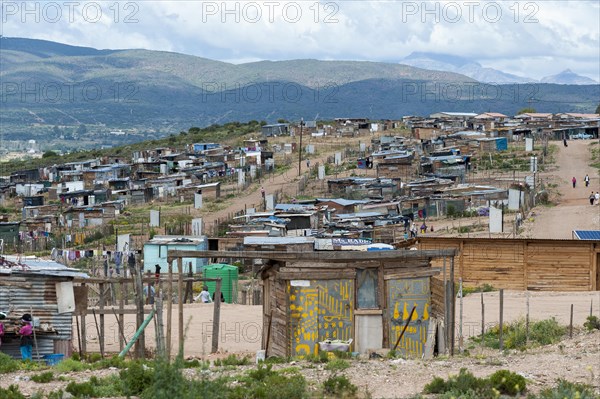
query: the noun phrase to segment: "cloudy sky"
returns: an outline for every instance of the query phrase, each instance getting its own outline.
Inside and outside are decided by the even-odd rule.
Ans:
[[[202,1],[190,0],[168,1],[47,1],[29,2],[0,0],[2,4],[0,20],[2,36],[43,39],[96,48],[140,48],[178,52],[236,63],[260,60],[280,60],[306,58],[329,60],[364,60],[396,63],[414,51],[444,53],[471,58],[485,66],[536,79],[568,69],[600,82],[600,1],[400,1],[370,0],[352,1]]]

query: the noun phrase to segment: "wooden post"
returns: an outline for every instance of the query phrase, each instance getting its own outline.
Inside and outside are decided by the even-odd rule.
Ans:
[[[156,285],[155,303],[156,307],[156,315],[157,327],[156,336],[157,354],[159,358],[163,358],[165,354],[164,337],[163,312],[163,297],[162,282],[159,280]]]
[[[526,345],[528,345],[529,341],[529,331],[530,313],[530,296],[529,291],[526,291]]]
[[[482,341],[483,343],[483,339],[485,332],[485,313],[484,296],[482,291],[481,294],[481,331]]]
[[[220,306],[221,302],[220,298],[221,288],[221,277],[216,282],[213,319],[212,344],[211,353],[216,353],[218,350],[219,333],[220,315]]]
[[[455,302],[456,294],[455,296],[454,275],[454,257],[450,257],[450,277],[449,284],[450,313],[451,317],[450,318],[449,345],[450,355],[452,356],[454,355],[455,341]]]
[[[105,341],[105,319],[104,312],[100,312],[100,326],[99,341],[101,356],[104,357]],[[99,283],[100,293],[99,304],[99,308],[101,311],[104,310],[105,300],[105,294],[104,283]]]
[[[120,280],[119,285],[120,296],[119,301],[119,307],[118,328],[121,333],[119,341],[119,347],[122,351],[126,343],[126,339],[124,335],[124,316],[123,312],[124,308],[124,299],[125,293],[124,282]]]
[[[573,320],[574,306],[575,305],[571,304],[570,311],[570,318],[569,333],[569,337],[572,338],[573,334]]]
[[[499,317],[499,349],[502,350],[504,349],[503,336],[503,316],[504,294],[504,290],[500,288],[500,296]]]
[[[463,283],[462,278],[459,278],[459,298],[460,302],[459,313],[459,350],[462,354],[463,352]]]
[[[81,317],[81,354],[82,358],[87,352],[87,347],[86,343],[87,339],[86,328],[85,312],[83,312],[80,317]],[[85,287],[85,283],[82,283],[82,286]],[[87,313],[87,308],[86,311]]]
[[[130,270],[132,276],[135,280],[134,282],[136,305],[136,328],[138,331],[144,322],[144,301],[143,288],[142,271],[140,267],[133,266],[133,270]],[[142,330],[135,344],[136,345],[135,349],[136,357],[139,359],[143,359],[145,356],[145,334],[143,330]]]
[[[172,260],[168,260],[168,278],[167,309],[167,316],[166,347],[166,353],[167,359],[171,359],[171,337],[172,315],[172,308],[173,286],[173,269]]]
[[[182,257],[177,258],[178,276],[178,327],[179,349],[179,353],[182,357],[184,354],[184,329],[183,298],[183,268]]]

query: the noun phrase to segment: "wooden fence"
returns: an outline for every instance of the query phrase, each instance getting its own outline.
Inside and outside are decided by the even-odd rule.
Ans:
[[[427,250],[434,249],[459,249],[456,259],[456,278],[462,278],[467,286],[477,286],[487,283],[496,288],[543,291],[592,291],[600,289],[600,274],[598,270],[600,261],[600,243],[596,241],[533,239],[455,238],[435,237],[420,237],[419,242],[419,249]],[[439,266],[434,259],[433,266]]]

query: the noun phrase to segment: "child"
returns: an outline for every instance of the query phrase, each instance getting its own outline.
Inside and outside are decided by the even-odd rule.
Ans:
[[[26,313],[23,316],[21,320],[22,326],[17,333],[20,337],[20,348],[23,361],[24,360],[32,360],[32,336],[33,334],[32,319],[31,315]]]
[[[202,303],[211,303],[211,299],[210,294],[208,291],[208,287],[204,285],[203,289],[198,296],[195,297],[195,301],[201,300]]]

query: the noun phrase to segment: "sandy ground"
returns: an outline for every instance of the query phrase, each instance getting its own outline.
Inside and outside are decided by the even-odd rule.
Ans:
[[[500,369],[507,369],[521,374],[527,378],[530,392],[536,392],[545,387],[551,386],[560,378],[593,385],[600,394],[600,330],[590,334],[582,331],[582,325],[592,306],[593,313],[600,316],[600,292],[574,293],[554,293],[505,291],[504,320],[510,321],[526,316],[526,299],[529,294],[531,321],[555,317],[563,324],[568,325],[570,316],[570,305],[574,305],[573,321],[575,332],[573,338],[567,338],[559,344],[529,350],[525,352],[511,351],[504,353],[475,345],[466,337],[464,343],[470,355],[458,355],[452,358],[442,356],[428,362],[418,359],[369,359],[365,356],[351,362],[351,367],[344,372],[363,394],[369,392],[372,398],[409,398],[420,393],[426,384],[435,376],[447,377],[458,373],[461,368],[466,368],[478,376],[487,376]],[[230,353],[254,357],[261,344],[261,306],[254,306],[224,304],[222,308],[219,353],[214,355],[209,354],[211,345],[213,305],[188,304],[184,306],[186,331],[185,356],[212,360],[223,357]],[[481,294],[470,294],[463,299],[463,333],[465,337],[480,334],[481,326]],[[50,384],[37,384],[28,379],[33,373],[21,372],[0,375],[0,387],[16,383],[24,393],[32,394],[41,390],[50,391],[66,387],[67,382],[56,381]],[[314,390],[331,374],[320,365],[295,360],[292,365],[298,367]],[[496,324],[499,316],[499,292],[483,293],[486,325]],[[118,352],[117,327],[113,317],[106,317],[107,333],[106,337],[107,351]],[[83,382],[93,375],[104,376],[118,372],[114,369],[68,374],[68,378]],[[88,350],[98,350],[93,317],[87,317],[87,338]],[[243,366],[233,370],[225,371],[212,367],[209,375],[240,373],[255,366]],[[154,325],[150,323],[147,333],[147,345],[151,350],[154,346]],[[134,327],[134,319],[131,315],[127,320],[126,335],[131,337]],[[177,347],[177,316],[174,311],[173,348]],[[460,313],[460,302],[457,302],[457,340],[459,335]],[[188,370],[190,377],[200,376],[199,370]],[[276,367],[290,367],[290,364],[284,364]]]

